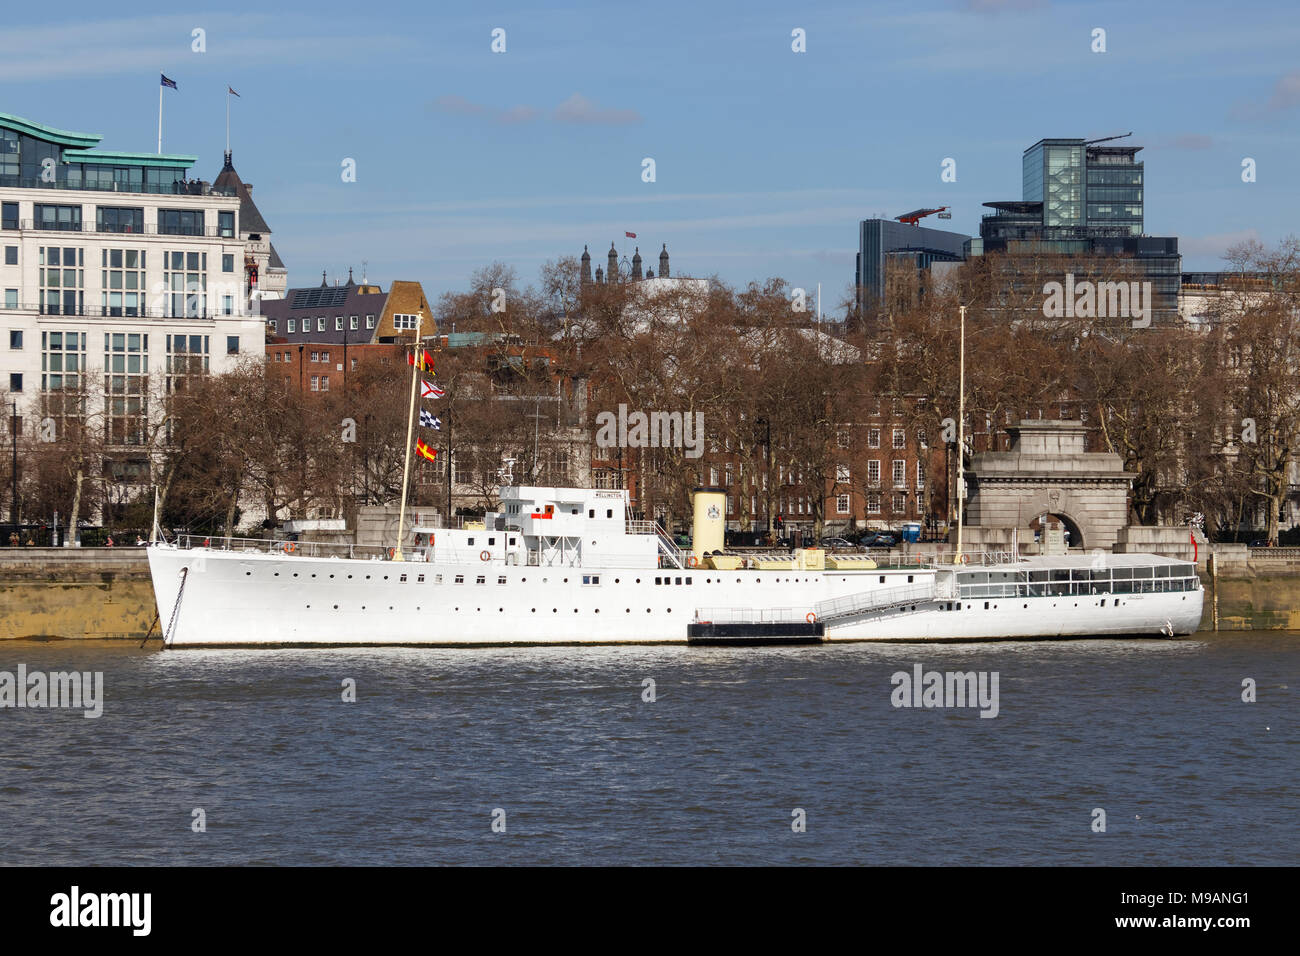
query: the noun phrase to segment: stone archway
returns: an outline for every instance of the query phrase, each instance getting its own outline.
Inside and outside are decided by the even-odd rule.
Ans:
[[[1056,522],[1066,533],[1066,543],[1069,548],[1083,549],[1087,547],[1085,536],[1078,522],[1066,513],[1045,511],[1035,516],[1029,523],[1028,527],[1035,532],[1036,537],[1040,533],[1044,524],[1050,527]]]
[[[1132,475],[1125,471],[1119,454],[1085,452],[1086,426],[1076,421],[1024,420],[1009,430],[1013,443],[1008,451],[973,454],[967,476],[969,497],[966,507],[966,527],[971,530],[969,541],[1010,541],[1013,529],[1025,529],[1042,515],[1053,515],[1070,534],[1069,547],[1112,549],[1127,518],[1127,497]]]

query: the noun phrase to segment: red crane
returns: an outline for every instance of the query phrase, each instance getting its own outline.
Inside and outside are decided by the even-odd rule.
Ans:
[[[906,214],[896,217],[897,221],[908,224],[917,225],[921,219],[932,214],[945,212],[950,208],[945,206],[934,208],[925,208],[914,210]],[[946,217],[941,216],[941,218],[950,218]]]

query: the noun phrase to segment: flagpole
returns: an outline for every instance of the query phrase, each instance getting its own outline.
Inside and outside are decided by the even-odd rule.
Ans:
[[[163,96],[163,87],[160,80],[159,90],[158,125],[157,153],[161,156],[162,130]]]
[[[230,105],[229,101],[230,95],[230,88],[228,85],[228,91],[226,95],[226,141],[225,150],[228,154],[230,151]]]
[[[412,378],[410,399],[408,413],[408,427],[403,475],[401,501],[399,511],[398,543],[393,552],[393,560],[403,560],[402,551],[404,536],[404,518],[406,507],[416,400],[416,387],[422,367],[422,357],[412,353]],[[417,313],[416,324],[415,349],[420,350],[420,334],[422,322],[422,311]]]

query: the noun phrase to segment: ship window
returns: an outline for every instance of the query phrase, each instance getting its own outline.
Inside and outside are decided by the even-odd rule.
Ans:
[[[516,544],[516,540],[514,537],[510,537],[512,538],[509,538],[509,545],[513,546],[514,545]]]
[[[984,602],[984,609],[989,609],[989,602],[985,601],[987,602]]]
[[[443,576],[440,574],[436,574],[434,582],[436,584],[441,584],[443,580]]]
[[[595,509],[589,509],[589,518],[594,518],[595,516]]]
[[[498,577],[497,584],[499,585],[503,585],[507,583],[506,576],[502,575]]]
[[[407,580],[407,575],[405,574],[401,574],[399,578],[400,583],[405,583]]]
[[[494,546],[495,544],[495,538],[493,537],[489,537],[488,540],[488,545],[490,546]]]
[[[579,509],[575,507],[571,509],[571,514],[575,515],[579,514]]]
[[[417,583],[423,583],[425,580],[425,575],[420,573],[417,577]]]
[[[681,577],[677,577],[676,579],[675,577],[675,584],[677,585],[681,585],[682,583],[682,579]]]
[[[455,576],[454,583],[459,585],[464,583],[464,576],[460,574]]]
[[[913,575],[909,575],[907,579],[908,583],[913,583],[914,581],[914,577]]]
[[[583,585],[600,585],[600,575],[583,575]]]
[[[660,585],[662,582],[660,577],[656,577],[654,581],[655,585]]]
[[[607,509],[607,518],[611,518],[613,517],[613,513],[612,509]]]
[[[885,584],[885,578],[883,575],[879,577],[879,583],[883,584],[884,582]]]
[[[475,538],[471,536],[467,538],[467,542],[468,546],[473,546],[475,543]]]
[[[481,585],[485,584],[486,580],[484,575],[478,575],[476,578],[476,584]]]
[[[692,583],[692,578],[688,576],[689,577],[686,577],[685,581],[687,585],[691,585]]]

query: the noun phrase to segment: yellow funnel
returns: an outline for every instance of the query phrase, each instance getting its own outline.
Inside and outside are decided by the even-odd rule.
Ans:
[[[726,520],[726,490],[718,488],[700,487],[693,490],[693,505],[694,513],[692,543],[692,553],[698,559],[715,550],[722,550],[724,546],[724,532]]]

